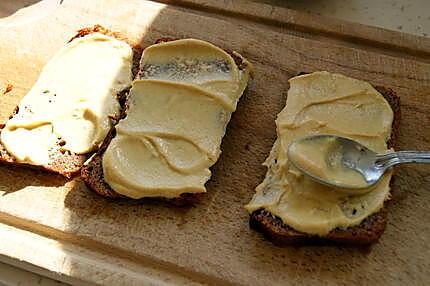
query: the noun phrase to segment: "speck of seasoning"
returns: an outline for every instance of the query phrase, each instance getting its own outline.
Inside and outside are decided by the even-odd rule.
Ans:
[[[12,91],[13,87],[13,85],[11,84],[7,84],[7,85],[4,92],[3,91],[3,95],[5,95],[10,92]]]
[[[49,90],[44,90],[43,92],[44,94],[49,93]]]
[[[397,27],[397,29],[402,30],[402,26],[401,25]]]

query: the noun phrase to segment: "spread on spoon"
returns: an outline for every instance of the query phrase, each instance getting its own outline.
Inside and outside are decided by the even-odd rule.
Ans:
[[[378,184],[365,194],[353,196],[321,184],[304,175],[290,164],[287,155],[288,145],[298,138],[320,134],[332,134],[353,139],[379,154],[387,151],[387,141],[390,137],[393,113],[388,103],[381,94],[368,83],[341,75],[324,72],[317,72],[296,77],[289,80],[290,84],[286,106],[278,116],[276,121],[278,137],[269,156],[264,164],[269,168],[264,180],[256,189],[256,193],[246,209],[251,213],[259,209],[263,209],[280,218],[284,223],[301,232],[323,236],[336,228],[345,228],[359,224],[364,219],[379,210],[389,195],[389,184],[392,172],[387,172]]]
[[[345,165],[342,161],[343,155],[346,150],[343,150],[343,145],[336,140],[336,138],[325,136],[311,138],[307,137],[303,140],[298,140],[291,143],[287,154],[289,159],[294,166],[300,170],[317,178],[339,186],[352,186],[355,188],[364,188],[368,186],[366,179],[361,173]]]
[[[236,52],[232,55],[241,59],[241,67],[238,66],[232,56],[215,46],[203,41],[192,39],[184,39],[153,45],[146,49],[142,55],[140,79],[134,81],[128,99],[127,115],[116,127],[116,133],[105,152],[102,159],[104,179],[116,193],[135,199],[146,197],[177,197],[184,193],[199,193],[207,191],[204,186],[211,176],[209,168],[216,162],[221,152],[220,145],[232,113],[236,108],[237,103],[245,88],[251,71],[251,65]]]

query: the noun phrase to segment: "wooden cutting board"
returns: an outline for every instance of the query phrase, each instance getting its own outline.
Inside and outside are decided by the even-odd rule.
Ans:
[[[329,70],[395,89],[401,98],[402,117],[400,144],[402,149],[430,149],[430,39],[305,14],[281,8],[245,1],[181,1],[105,0],[45,0],[0,21],[0,117],[4,122],[24,94],[29,90],[46,61],[81,28],[98,24],[120,32],[145,47],[160,37],[192,37],[207,40],[223,48],[239,51],[255,65],[255,75],[232,118],[223,142],[221,159],[213,168],[213,177],[207,185],[208,193],[193,207],[179,208],[149,201],[142,203],[108,201],[89,191],[78,177],[70,182],[56,176],[22,168],[0,166],[0,253],[3,260],[71,283],[117,285],[180,284],[243,285],[311,285],[315,284],[368,285],[423,285],[430,281],[430,168],[426,166],[405,166],[397,170],[392,201],[389,206],[389,224],[379,243],[367,248],[356,248],[336,246],[276,247],[248,227],[248,215],[243,208],[264,176],[265,170],[261,165],[275,140],[275,117],[285,104],[288,87],[287,80],[301,71]],[[11,91],[4,93],[9,85],[13,86]]]

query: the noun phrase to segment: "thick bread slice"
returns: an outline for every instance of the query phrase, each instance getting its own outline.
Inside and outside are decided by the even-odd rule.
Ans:
[[[103,173],[102,160],[103,154],[110,142],[115,136],[115,128],[112,128],[111,132],[107,136],[100,149],[93,156],[82,168],[81,173],[81,177],[88,187],[97,193],[107,198],[116,199],[127,198],[115,192],[105,181]],[[170,199],[162,198],[156,198],[157,199],[165,201],[178,206],[189,205],[195,202],[203,194],[199,193],[184,193],[178,197]],[[243,59],[232,53],[228,52],[235,62],[239,69],[244,69],[246,63],[241,60]],[[176,40],[175,38],[159,38],[154,44]],[[127,111],[127,105],[126,103],[125,114]],[[150,200],[155,198],[150,198]]]
[[[91,154],[75,154],[62,149],[64,142],[60,138],[57,143],[50,151],[50,162],[45,166],[38,166],[16,162],[16,159],[12,155],[8,153],[4,146],[0,142],[0,163],[29,166],[29,167],[47,171],[57,173],[69,178],[73,176],[79,172],[82,166]],[[111,31],[99,25],[96,25],[92,27],[79,30],[75,36],[70,39],[70,42],[77,38],[94,33],[101,33],[110,36],[127,43],[132,47],[133,53],[133,78],[137,73],[139,65],[139,61],[142,51],[140,47],[131,43],[127,38],[116,32]],[[125,103],[125,98],[128,91],[126,89],[117,95],[119,101],[122,108],[122,110]],[[19,110],[17,106],[10,118],[18,114]],[[111,118],[115,123],[120,118]],[[4,126],[4,124],[0,126],[0,133]]]
[[[263,233],[265,237],[277,245],[282,246],[294,244],[300,244],[332,242],[353,245],[364,245],[373,243],[377,241],[385,230],[387,219],[387,215],[386,206],[378,212],[369,216],[358,225],[344,229],[334,229],[326,237],[321,237],[300,232],[283,223],[281,219],[262,209],[253,212],[250,216],[250,227]],[[387,143],[389,148],[395,148],[399,132],[400,116],[400,100],[393,90],[383,87],[375,87],[384,97],[390,105],[393,111],[394,115],[390,140]],[[390,183],[392,186],[393,177]]]

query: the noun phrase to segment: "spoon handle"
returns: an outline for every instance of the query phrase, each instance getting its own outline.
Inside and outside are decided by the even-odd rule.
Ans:
[[[399,151],[397,152],[393,152],[385,154],[377,155],[376,164],[384,168],[388,168],[395,165],[403,163],[430,163],[430,151]]]

